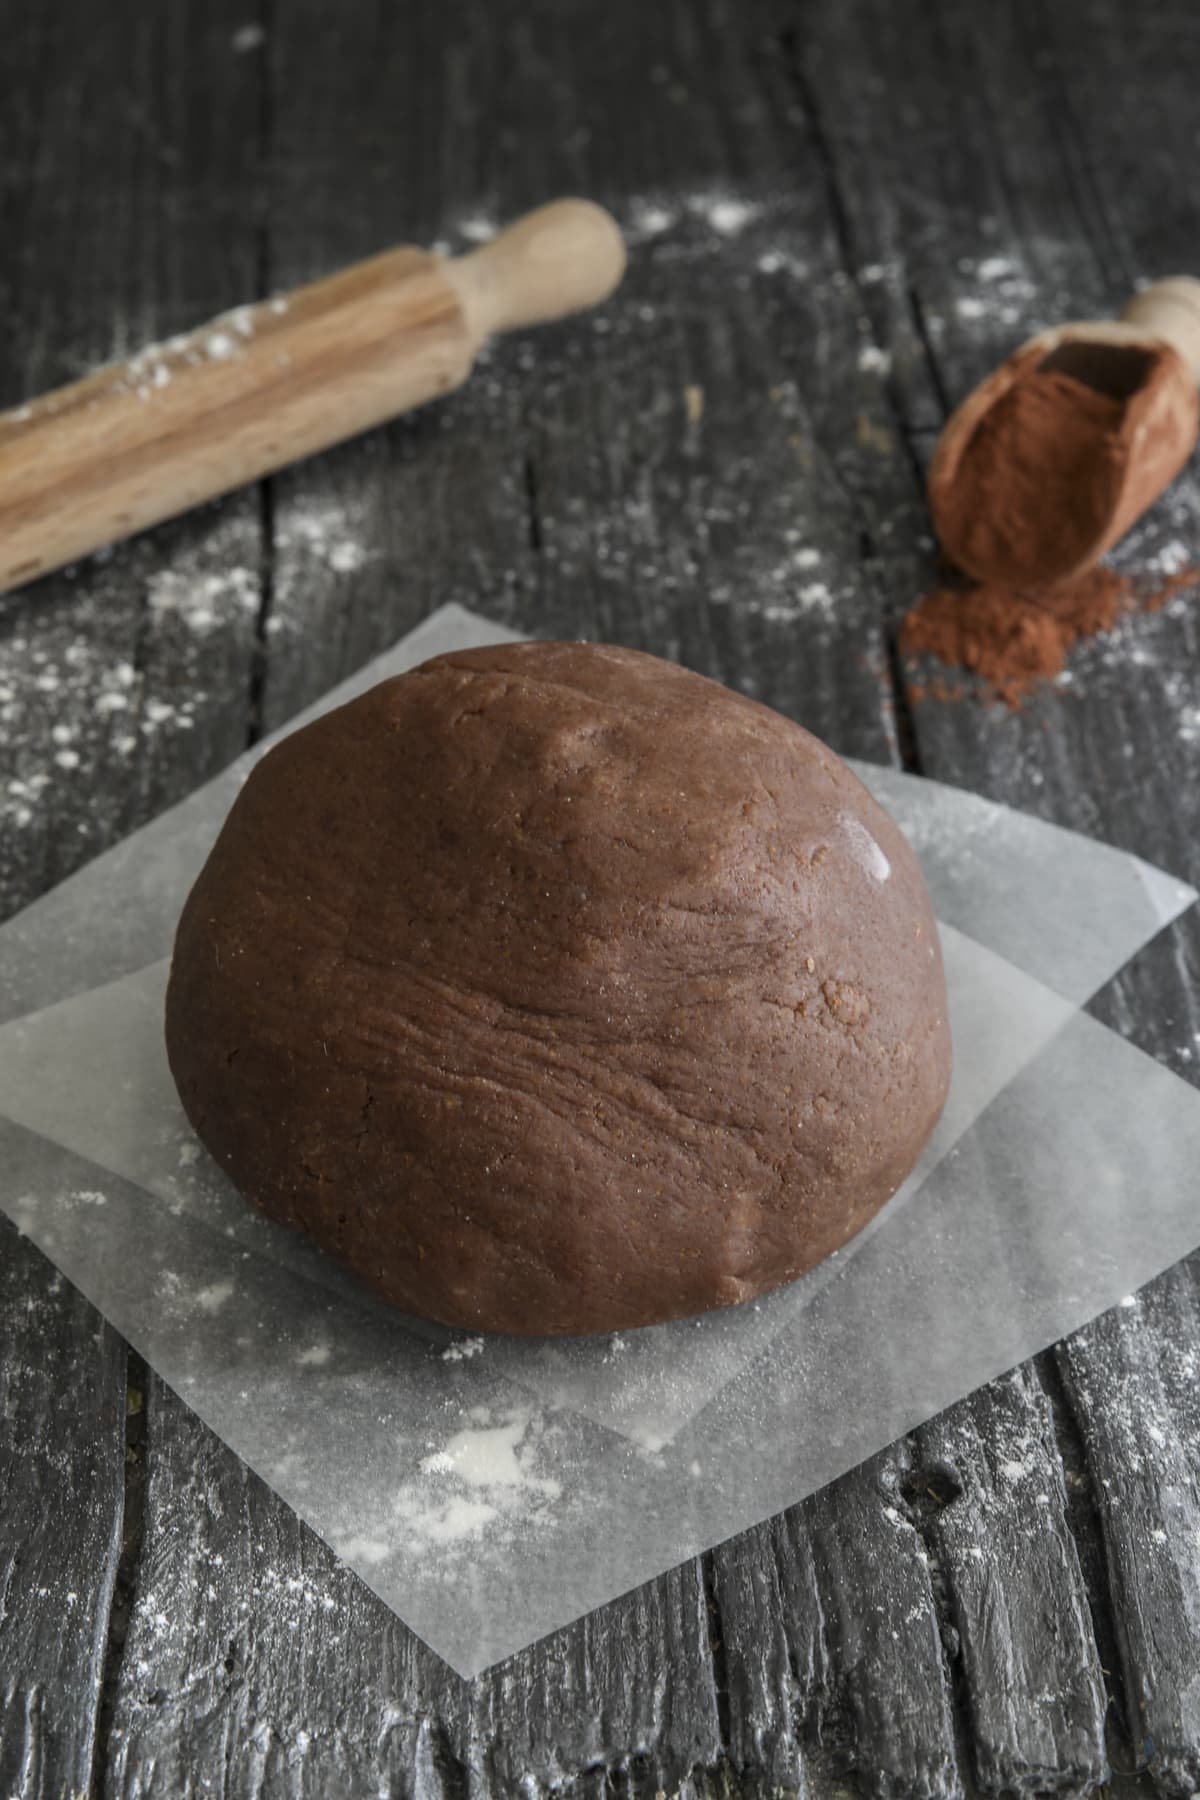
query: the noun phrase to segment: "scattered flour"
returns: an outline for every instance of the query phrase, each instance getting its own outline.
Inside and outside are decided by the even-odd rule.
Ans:
[[[231,1281],[220,1281],[197,1291],[195,1298],[196,1304],[204,1313],[215,1313],[232,1297],[234,1289]]]
[[[456,229],[457,235],[473,243],[487,242],[496,235],[499,226],[496,220],[482,213],[474,213],[458,221]]]
[[[360,1562],[374,1566],[386,1561],[391,1554],[391,1545],[386,1541],[362,1535],[355,1535],[338,1540],[335,1545],[338,1555],[350,1562]]]
[[[545,1429],[531,1407],[513,1406],[494,1412],[484,1405],[469,1408],[464,1426],[418,1462],[419,1478],[403,1483],[393,1503],[394,1521],[412,1539],[431,1548],[453,1549],[479,1540],[484,1534],[511,1533],[541,1523],[561,1493],[560,1482],[537,1472],[538,1448]]]
[[[231,39],[231,48],[237,54],[247,54],[261,47],[265,41],[266,35],[264,28],[258,23],[249,23],[237,28]]]
[[[255,332],[255,308],[251,305],[242,305],[230,311],[225,317],[232,328],[236,333],[244,338],[250,338]]]
[[[827,614],[833,613],[834,599],[831,589],[824,582],[812,582],[799,587],[796,598],[802,611],[818,611]]]
[[[529,1425],[529,1416],[518,1410],[509,1414],[498,1424],[475,1424],[455,1434],[437,1455],[444,1459],[444,1466],[472,1488],[523,1488],[558,1494],[558,1483],[531,1475],[518,1459],[518,1451]]]
[[[439,1451],[430,1454],[421,1460],[419,1467],[423,1473],[432,1474],[452,1473],[455,1465],[451,1456],[445,1451]]]
[[[629,211],[631,234],[638,240],[660,235],[670,229],[677,221],[678,215],[659,201],[642,197],[631,200]]]
[[[700,214],[721,236],[728,237],[738,236],[759,217],[761,208],[740,198],[728,196],[705,197],[701,196],[689,200],[689,209]]]
[[[972,258],[960,258],[957,265],[958,272],[971,280],[971,291],[959,295],[954,302],[954,310],[958,318],[969,323],[983,321],[1004,327],[1022,327],[1032,332],[1037,322],[1030,318],[1030,304],[1040,291],[1022,260],[1016,255],[992,254],[978,261]],[[1047,263],[1056,260],[1054,246],[1041,246]]]
[[[370,559],[351,511],[333,501],[294,506],[277,518],[275,585],[277,617],[286,616],[286,607],[295,586],[305,579],[313,562],[335,575],[352,575],[364,568]]]
[[[218,361],[228,360],[235,354],[237,346],[234,337],[224,331],[214,331],[207,336],[204,343],[206,354],[211,360]]]
[[[701,220],[721,237],[737,237],[761,216],[762,206],[726,191],[699,191],[673,197],[653,196],[635,196],[628,203],[629,232],[636,241],[661,236],[689,216]]]
[[[485,1347],[484,1337],[478,1336],[461,1340],[450,1344],[441,1353],[441,1360],[448,1362],[457,1362],[475,1357],[482,1353]]]
[[[1173,538],[1161,547],[1145,566],[1150,573],[1166,576],[1174,575],[1189,565],[1193,560],[1193,555],[1186,544],[1177,538]]]
[[[151,612],[159,617],[169,614],[176,616],[192,631],[203,635],[241,615],[257,613],[261,598],[260,577],[254,569],[240,565],[209,573],[201,573],[184,565],[164,568],[152,575],[147,585],[147,599]]]
[[[857,366],[861,372],[886,373],[891,367],[891,357],[888,351],[876,344],[866,344],[858,351]]]
[[[788,251],[778,247],[773,247],[759,254],[756,263],[756,267],[760,273],[769,274],[785,273],[796,279],[803,279],[809,274],[809,264]]]
[[[349,541],[342,541],[334,545],[328,555],[329,566],[336,573],[352,573],[361,568],[366,560],[365,552],[359,544]]]

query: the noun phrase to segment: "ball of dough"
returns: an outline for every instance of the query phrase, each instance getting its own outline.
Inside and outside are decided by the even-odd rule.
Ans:
[[[195,1131],[242,1192],[272,1217],[300,1229],[399,1307],[455,1325],[523,1334],[588,1333],[642,1325],[746,1300],[803,1273],[858,1232],[910,1172],[942,1109],[951,1065],[946,1000],[935,921],[919,868],[902,834],[832,751],[792,722],[697,675],[647,655],[601,645],[529,643],[445,655],[382,685],[280,742],[251,773],[184,908],[175,945],[165,1020],[171,1069]]]

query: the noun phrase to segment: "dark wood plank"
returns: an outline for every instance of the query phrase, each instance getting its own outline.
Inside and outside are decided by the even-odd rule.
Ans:
[[[1192,1794],[1200,1781],[1200,1719],[1196,1718],[1200,1663],[1200,1585],[1196,1549],[1200,1527],[1200,1482],[1197,1475],[1197,1446],[1200,1436],[1197,1372],[1200,1362],[1200,1302],[1194,1258],[1145,1290],[1130,1307],[1119,1308],[1067,1342],[1058,1353],[1067,1393],[1081,1432],[1103,1538],[1112,1597],[1112,1616],[1122,1665],[1124,1714],[1138,1765],[1148,1768],[1161,1792]]]
[[[975,1775],[983,1790],[1024,1792],[1060,1788],[1083,1791],[1107,1779],[1109,1772],[1105,1738],[1107,1699],[1080,1560],[1069,1520],[1068,1498],[1051,1406],[1032,1367],[990,1385],[915,1434],[919,1459],[905,1483],[905,1495],[929,1542],[950,1600],[957,1668],[966,1699]]]
[[[5,36],[6,68],[19,105],[4,109],[6,240],[22,248],[5,262],[9,294],[0,353],[0,401],[9,405],[157,336],[167,335],[253,293],[258,259],[254,201],[259,132],[257,85],[252,65],[231,46],[242,12],[230,4],[146,10],[124,3],[106,15],[104,30],[72,30],[66,7],[28,9]],[[0,908],[9,913],[221,766],[244,742],[262,562],[259,502],[251,493],[179,522],[0,601],[0,724],[3,728],[0,824],[11,850],[0,866]]]
[[[829,1688],[819,1709],[821,1734],[837,1748],[842,1772],[856,1776],[863,1791],[880,1796],[899,1794],[951,1796],[961,1791],[951,1692],[942,1637],[943,1622],[934,1596],[930,1561],[901,1497],[911,1458],[903,1445],[879,1457],[814,1497],[800,1513],[812,1535],[812,1553],[830,1668]]]
[[[107,1792],[115,1796],[296,1794],[315,1798],[407,1791],[452,1796],[465,1790],[512,1794],[523,1781],[551,1787],[595,1763],[637,1762],[654,1787],[674,1788],[694,1766],[717,1763],[721,1750],[704,1589],[692,1563],[469,1684],[452,1674],[161,1384],[152,1380],[148,1400],[146,1546],[111,1734]]]
[[[90,1789],[111,1602],[121,1548],[125,1447],[125,1351],[117,1336],[5,1219],[0,1219],[0,1548],[0,1791],[6,1797],[84,1793]]]
[[[254,74],[230,47],[242,11],[225,4],[147,10],[117,1],[102,26],[65,6],[16,9],[4,21],[5,106],[0,109],[0,216],[6,249],[1,265],[0,403],[8,405],[243,297],[254,281],[256,229],[251,205],[259,122]],[[17,909],[226,761],[244,743],[262,547],[254,495],[180,523],[0,603],[0,915]],[[110,1613],[122,1535],[126,1355],[110,1330],[0,1221],[0,1495],[0,1791],[45,1797],[89,1792],[94,1747],[102,1760],[104,1647],[117,1651],[122,1619]]]
[[[962,1790],[945,1633],[950,1636],[934,1590],[934,1566],[923,1542],[920,1517],[911,1504],[913,1467],[910,1450],[900,1445],[765,1525],[720,1546],[710,1556],[718,1667],[725,1704],[724,1735],[730,1761],[741,1777],[759,1778],[771,1789],[802,1787],[819,1793],[850,1779],[863,1794],[955,1795]]]
[[[591,321],[493,347],[473,384],[443,407],[279,478],[267,717],[275,723],[329,683],[330,659],[345,673],[440,601],[459,599],[540,634],[603,635],[653,646],[786,704],[837,692],[815,723],[871,755],[888,749],[856,722],[877,719],[888,692],[871,582],[862,578],[863,541],[896,530],[915,502],[876,372],[857,368],[865,324],[848,305],[821,183],[793,178],[794,134],[776,69],[764,87],[748,22],[724,35],[722,9],[618,9],[596,20],[546,5],[475,14],[454,54],[434,71],[423,53],[436,25],[418,9],[393,12],[370,37],[372,65],[364,91],[360,63],[368,24],[296,17],[275,47],[277,176],[271,226],[271,279],[284,286],[399,235],[442,238],[462,249],[473,233],[575,184],[613,203],[635,245],[631,271],[616,302]],[[505,132],[522,99],[536,115],[550,93],[579,123],[563,138]],[[345,96],[351,86],[363,139],[381,147],[376,168],[346,168]],[[639,127],[626,172],[601,122],[615,105]],[[435,119],[445,156],[432,173],[411,139]],[[328,537],[357,568],[330,588]],[[509,154],[490,166],[480,141],[498,132]],[[416,168],[400,192],[390,171]]]
[[[858,367],[866,326],[847,294],[821,178],[794,181],[788,86],[736,33],[717,54],[720,8],[563,17],[551,8],[475,16],[465,46],[432,78],[422,47],[437,34],[433,11],[288,14],[270,43],[275,142],[270,281],[283,286],[400,236],[466,238],[480,207],[492,222],[564,186],[610,196],[641,247],[622,295],[595,320],[494,348],[472,384],[445,406],[287,474],[273,483],[274,532],[264,720],[273,725],[443,600],[456,599],[543,634],[612,636],[677,656],[793,711],[848,751],[885,759],[896,752],[872,547],[913,513],[914,488],[875,367]],[[727,1756],[747,1779],[792,1780],[800,1772],[782,1594],[797,1591],[804,1538],[716,1551],[709,1588],[718,1660],[686,1647],[672,1591],[703,1592],[692,1566],[635,1596],[637,1636],[622,1605],[563,1638],[584,1645],[577,1669],[557,1638],[458,1701],[430,1675],[419,1648],[365,1595],[355,1616],[407,1647],[412,1757],[446,1745],[502,1791],[524,1771],[561,1781],[594,1763],[641,1762],[666,1785]],[[606,138],[592,149],[557,138],[517,154],[481,189],[471,146],[529,89],[553,85],[575,117],[597,116],[631,80],[645,97],[646,141],[632,195],[619,189]],[[363,1686],[362,1651],[312,1667],[300,1699],[274,1657],[255,1659],[255,1710],[282,1744],[307,1733],[296,1779],[320,1785],[341,1767],[317,1719],[344,1719]],[[148,1509],[146,1575],[133,1626],[151,1637],[157,1616],[185,1621],[158,1688],[176,1694],[186,1669],[212,1667],[211,1636],[189,1621],[186,1594],[210,1580],[196,1554],[158,1556],[156,1545],[181,1542],[171,1497]],[[132,1672],[121,1690],[119,1792],[179,1765],[179,1742],[233,1792],[256,1791],[242,1750],[230,1775],[174,1712],[138,1704]],[[887,1708],[861,1703],[843,1745],[845,1766],[904,1765]],[[953,1763],[942,1688],[915,1716],[913,1784]],[[413,137],[440,110],[457,121],[446,166],[431,176],[418,155],[402,208],[389,171],[414,166]],[[938,1642],[929,1580],[909,1590],[883,1679],[906,1664],[912,1634]],[[209,1682],[202,1713],[219,1743],[245,1743],[244,1703],[236,1687]],[[841,1606],[848,1621],[878,1559],[853,1533],[841,1547]],[[274,1570],[296,1569],[286,1513],[263,1495]],[[228,1566],[238,1566],[241,1509],[216,1510],[206,1528]],[[663,68],[687,88],[691,104],[662,126]],[[359,140],[375,147],[366,166],[348,154],[344,120],[351,86]],[[651,1711],[631,1715],[629,1655],[659,1672],[637,1676]],[[179,1466],[220,1455],[193,1424]],[[765,1662],[756,1603],[769,1594],[775,1623]],[[232,1615],[238,1583],[217,1581],[213,1607]],[[472,69],[475,113],[462,116],[462,65]],[[346,1577],[330,1565],[328,1592],[341,1597]],[[744,168],[755,171],[751,189],[730,186]]]
[[[724,1702],[723,1739],[728,1756],[739,1773],[754,1772],[773,1788],[800,1788],[805,1769],[792,1704],[792,1672],[779,1563],[770,1523],[718,1547],[706,1560],[710,1573],[716,1663]]]
[[[957,399],[1016,342],[1045,322],[1115,310],[1136,280],[1194,264],[1193,205],[1181,130],[1195,131],[1196,101],[1177,47],[1196,31],[1194,17],[1170,5],[1135,23],[1126,9],[1100,1],[1053,21],[1031,5],[997,11],[982,32],[967,8],[946,3],[911,14],[867,3],[832,11],[806,51],[810,91],[821,96],[824,134],[858,258],[912,298],[942,394]],[[1197,742],[1194,682],[1200,623],[1195,601],[1185,596],[1076,656],[1066,685],[1040,693],[1014,717],[971,701],[914,706],[915,740],[923,768],[1132,848],[1195,880]],[[1179,1403],[1165,1426],[1175,1451],[1139,1460],[1114,1423],[1121,1402],[1102,1377],[1109,1331],[1136,1342],[1143,1327],[1137,1312],[1085,1335],[1064,1353],[1088,1434],[1088,1463],[1113,1579],[1153,1581],[1143,1484],[1165,1517],[1167,1556],[1184,1566],[1194,1555],[1190,1519],[1167,1503],[1182,1468],[1195,1471],[1200,1447],[1191,1410]],[[1159,1720],[1167,1749],[1157,1752],[1129,1708],[1135,1745],[1169,1792],[1178,1787],[1200,1740],[1200,1720],[1178,1704],[1184,1670],[1197,1664],[1194,1615],[1167,1582],[1154,1632],[1129,1628],[1129,1587],[1090,1595],[1106,1634],[1114,1625],[1126,1693],[1164,1695]],[[1200,926],[1188,916],[1114,985],[1096,1010],[1183,1074],[1194,1077],[1200,1018]],[[1200,487],[1192,470],[1121,552],[1126,567],[1162,571],[1197,541]],[[1043,1721],[1064,1771],[1095,1765],[1095,1723],[1079,1738],[1075,1702]],[[1144,159],[1114,125],[1147,96],[1172,126]],[[926,413],[900,386],[896,396],[919,455],[930,447]],[[1055,1495],[1055,1457],[1039,1453],[1029,1486]],[[902,133],[906,179],[885,183],[882,161]],[[1031,1384],[1026,1418],[1014,1421],[1037,1444],[1044,1408]],[[1056,1666],[1085,1669],[1083,1618],[1075,1645],[1059,1645]],[[1031,1650],[1041,1633],[1034,1610],[1013,1637]],[[993,1739],[1004,1765],[1032,1750]],[[1141,1381],[1133,1376],[1122,1391],[1136,1418]],[[952,1582],[954,1605],[970,1605],[973,1584]],[[977,1743],[978,1775],[987,1778],[988,1732]],[[1182,1342],[1194,1341],[1195,1321],[1175,1314]],[[871,49],[856,65],[848,59],[849,37]],[[905,78],[923,68],[919,107]],[[912,588],[892,600],[897,614],[916,596]],[[943,1535],[954,1525],[958,1500],[944,1511]],[[1132,1360],[1149,1368],[1155,1339]],[[1037,1538],[1028,1508],[1021,1529]]]
[[[474,9],[448,42],[444,8],[289,7],[258,50],[232,50],[241,17],[188,6],[87,34],[81,65],[66,2],[16,36],[43,109],[14,109],[12,167],[32,170],[28,208],[15,181],[0,197],[12,241],[39,245],[0,275],[25,332],[10,368],[43,368],[28,352],[55,291],[42,339],[89,361],[119,299],[136,324],[164,328],[403,237],[454,239],[563,187],[611,200],[640,246],[626,289],[596,321],[499,347],[452,402],[278,479],[268,500],[240,498],[4,608],[17,780],[38,776],[8,899],[14,905],[230,755],[261,719],[275,724],[445,599],[461,599],[538,633],[605,635],[674,655],[797,715],[847,752],[894,758],[910,720],[894,718],[890,626],[929,572],[916,468],[951,392],[1042,319],[1115,301],[1144,256],[1183,252],[1191,202],[1157,205],[1167,168],[1183,183],[1193,101],[1169,35],[1193,29],[1176,6],[1147,21],[1079,0],[1048,27],[1030,10],[867,3],[807,10],[781,3]],[[116,1697],[109,1770],[116,1793],[178,1793],[197,1771],[220,1793],[511,1792],[520,1780],[607,1788],[845,1780],[892,1794],[954,1793],[970,1767],[984,1788],[1077,1784],[1102,1765],[1087,1597],[1063,1530],[1061,1458],[1043,1386],[1033,1379],[977,1401],[804,1506],[463,1688],[172,1399],[151,1386],[148,1528]],[[1171,859],[1186,833],[1169,819],[1187,688],[1149,717],[1156,687],[1192,665],[1191,613],[1179,608],[1140,629],[1163,634],[1153,680],[1117,670],[1094,704],[1056,693],[1013,723],[967,708],[919,712],[915,744],[926,767]],[[1164,1595],[1180,1654],[1131,1625],[1118,1635],[1129,1694],[1161,1696],[1157,1774],[1169,1791],[1190,1767],[1180,1586],[1146,1571],[1136,1512],[1119,1503],[1129,1454],[1075,1345],[1064,1380],[1086,1444],[1111,1577],[1089,1596],[1101,1620]],[[1115,222],[1089,171],[1127,178],[1132,157],[1063,109],[1110,118],[1131,65],[1165,86],[1176,107],[1164,150]],[[1197,962],[1184,932],[1118,989],[1121,1020],[1172,1019],[1149,1045],[1185,1069]],[[1029,1711],[1036,1657],[1047,1642],[1046,1594],[991,1543],[996,1517],[1010,1544],[1032,1539],[1063,1636],[1053,1645],[1051,1699]],[[64,146],[77,66],[102,98],[69,182],[36,158],[42,140]],[[64,300],[75,214],[45,203],[60,191],[119,220]],[[964,1491],[932,1517],[918,1482],[948,1445]],[[65,711],[37,675],[61,677],[81,634],[95,650]],[[1175,1568],[1186,1547],[1161,1466],[1147,1475]],[[995,1612],[1025,1666],[1006,1688],[988,1660]],[[997,1456],[1027,1438],[1028,1489],[999,1490]],[[85,787],[67,788],[54,725],[76,727]],[[136,729],[93,713],[115,682],[130,693]],[[1181,1477],[1195,1468],[1189,1418],[1171,1390]],[[1114,768],[1115,722],[1139,751]],[[1124,1386],[1135,1403],[1142,1365],[1132,1357]]]

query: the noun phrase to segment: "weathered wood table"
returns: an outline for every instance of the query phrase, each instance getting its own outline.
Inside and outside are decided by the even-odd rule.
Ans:
[[[498,0],[472,7],[427,0],[77,4],[10,5],[0,40],[0,402],[10,404],[148,339],[400,240],[464,244],[545,195],[579,190],[614,207],[633,249],[625,288],[599,315],[497,348],[452,401],[0,602],[0,899],[11,913],[213,771],[446,600],[459,599],[534,634],[604,637],[678,658],[800,718],[841,750],[942,776],[1136,850],[1195,881],[1200,875],[1200,598],[1186,597],[1076,654],[1069,677],[1016,712],[924,698],[896,651],[896,625],[935,567],[921,493],[921,465],[949,403],[1032,328],[1117,307],[1138,278],[1200,267],[1200,13],[1182,0],[977,6],[970,0]],[[1142,1768],[1163,1795],[1200,1785],[1200,1264],[1178,1267],[1141,1296],[812,1499],[466,1685],[447,1672],[187,1410],[8,1225],[0,1221],[0,1796],[431,1795],[830,1790],[909,1795],[1083,1788]],[[1200,1076],[1200,923],[1194,913],[1158,940],[1097,1002],[1098,1013],[1186,1077]],[[1167,568],[1200,545],[1200,484],[1189,474],[1135,540],[1131,566]]]

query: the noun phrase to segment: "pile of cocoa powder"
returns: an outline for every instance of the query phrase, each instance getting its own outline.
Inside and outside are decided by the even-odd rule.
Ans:
[[[1123,613],[1157,609],[1177,590],[1200,582],[1200,568],[1181,569],[1154,587],[1100,564],[1072,576],[1110,520],[1124,529],[1170,476],[1176,472],[1192,441],[1183,416],[1181,441],[1169,448],[1140,424],[1157,390],[1181,379],[1179,357],[1168,346],[1126,349],[1081,341],[1063,346],[1039,362],[1017,352],[1011,383],[978,419],[961,447],[949,432],[930,465],[929,496],[935,526],[946,550],[979,578],[974,586],[953,577],[919,603],[902,622],[900,645],[904,654],[928,654],[983,679],[1000,701],[1013,710],[1035,684],[1060,675],[1073,644],[1112,629]],[[963,691],[937,679],[912,692],[914,699],[956,697]]]
[[[1186,567],[1152,585],[1100,565],[1071,580],[1043,590],[1024,590],[989,584],[971,586],[949,582],[927,596],[908,613],[901,626],[900,646],[905,655],[930,654],[950,667],[968,671],[986,682],[996,698],[1014,710],[1037,683],[1052,679],[1063,671],[1069,651],[1078,641],[1111,630],[1121,616],[1135,610],[1150,612],[1160,609],[1173,594],[1200,582],[1200,568]],[[909,692],[912,700],[958,698],[962,691],[936,679]]]

